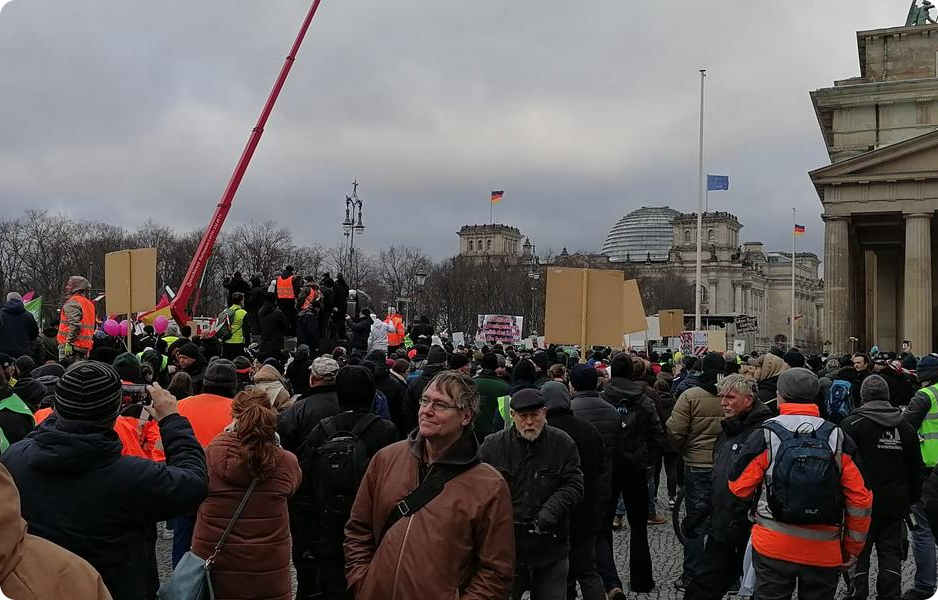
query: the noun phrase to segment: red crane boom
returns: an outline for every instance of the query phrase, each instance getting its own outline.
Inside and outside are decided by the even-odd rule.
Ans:
[[[263,109],[238,162],[213,216],[200,241],[198,248],[181,285],[170,305],[172,316],[179,325],[186,325],[190,320],[189,303],[194,291],[200,286],[200,282],[216,241],[250,162],[264,132],[264,128],[283,87],[321,1],[314,0],[310,8]]]

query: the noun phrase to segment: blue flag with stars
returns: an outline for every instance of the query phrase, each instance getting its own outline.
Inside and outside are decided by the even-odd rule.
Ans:
[[[707,175],[707,191],[711,191],[728,190],[729,186],[729,177],[721,175]]]

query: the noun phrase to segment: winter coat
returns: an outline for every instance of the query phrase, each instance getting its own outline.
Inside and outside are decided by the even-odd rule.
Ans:
[[[371,331],[372,321],[370,318],[363,317],[357,320],[351,320],[346,322],[347,329],[350,333],[350,345],[352,349],[356,349],[364,353],[368,350],[368,343]]]
[[[889,367],[887,367],[876,373],[884,378],[889,388],[889,403],[894,406],[905,406],[909,404],[914,394],[915,390],[910,377]]]
[[[903,419],[901,411],[886,401],[871,401],[858,407],[839,423],[844,432],[852,438],[856,445],[859,459],[858,464],[866,485],[873,493],[873,518],[901,519],[908,515],[911,505],[917,501],[921,493],[921,482],[926,472],[916,430]]]
[[[316,470],[317,449],[330,437],[322,426],[312,430],[301,446],[298,458],[303,475],[302,484],[290,503],[291,529],[296,556],[308,551],[314,556],[342,560],[342,547],[344,539],[342,532],[325,531],[320,524],[320,509],[318,498],[321,483]],[[396,426],[390,421],[379,418],[363,431],[360,438],[367,450],[367,457],[372,457],[381,449],[398,441],[401,437]],[[332,416],[336,431],[351,431],[362,418],[374,416],[372,412],[356,411],[345,411]]]
[[[584,488],[583,499],[572,513],[570,523],[570,537],[576,539],[590,536],[605,529],[605,512],[611,493],[611,463],[607,460],[602,438],[597,430],[589,421],[574,415],[568,398],[556,405],[549,404],[547,414],[548,424],[566,433],[573,439],[580,459]]]
[[[671,416],[666,425],[668,436],[674,448],[681,452],[685,466],[702,468],[711,467],[713,463],[712,453],[716,439],[721,431],[721,422],[724,418],[720,399],[716,394],[699,387],[694,387],[682,393],[676,403]]]
[[[232,295],[237,292],[244,294],[245,300],[252,289],[249,283],[241,277],[232,277],[224,279],[223,286],[228,291],[228,298],[227,302],[230,306],[232,303]]]
[[[260,598],[275,600],[288,600],[292,599],[290,549],[290,533],[287,502],[300,485],[301,475],[296,456],[278,448],[275,468],[271,475],[257,484],[239,520],[234,524],[226,544],[211,570],[215,598],[230,600],[252,600]],[[237,432],[225,432],[217,437],[206,450],[209,477],[208,495],[199,508],[192,539],[192,552],[202,558],[210,557],[254,477],[245,468],[240,457]]]
[[[337,278],[332,287],[333,293],[333,306],[338,309],[338,312],[341,316],[347,314],[347,305],[350,289],[344,278]]]
[[[182,370],[189,375],[192,381],[193,394],[201,393],[202,383],[207,366],[207,362],[203,355],[199,352],[199,357],[188,367]]]
[[[27,436],[34,429],[35,421],[31,414],[26,414],[30,409],[26,403],[6,384],[0,387],[0,403],[7,402],[10,406],[0,409],[0,430],[9,444],[14,444]]]
[[[671,390],[674,397],[678,398],[683,392],[696,386],[698,382],[701,372],[697,371],[688,371],[686,375],[675,377],[673,381]]]
[[[258,350],[261,356],[270,356],[281,353],[285,345],[285,337],[289,332],[289,321],[280,308],[274,303],[265,302],[258,312],[258,332],[260,336],[260,342]]]
[[[283,448],[296,454],[304,441],[323,418],[335,415],[341,412],[334,385],[322,385],[312,388],[312,394],[298,400],[291,406],[281,413],[278,419],[278,430]]]
[[[751,526],[749,515],[752,505],[735,497],[728,489],[729,474],[750,434],[761,426],[764,421],[772,417],[774,413],[760,401],[755,400],[753,405],[747,413],[724,419],[721,423],[722,430],[714,444],[712,482],[709,496],[700,510],[701,514],[710,516],[711,521],[707,533],[719,540],[731,543],[746,544]]]
[[[58,355],[57,330],[53,329],[45,329],[38,339],[41,343],[41,356],[37,358],[36,364],[41,365],[49,361],[58,361]]]
[[[258,389],[264,391],[267,395],[272,407],[280,413],[287,409],[292,403],[291,396],[285,385],[283,378],[277,370],[273,366],[264,364],[254,375],[254,389]]]
[[[58,420],[54,416],[47,418],[31,436],[10,448],[0,459],[10,472],[20,491],[23,517],[32,533],[61,546],[88,561],[101,575],[114,600],[149,600],[156,573],[148,558],[152,549],[151,532],[156,522],[194,512],[207,493],[207,474],[204,454],[186,418],[174,414],[161,419],[159,427],[166,458],[165,464],[140,458],[121,455],[122,446],[114,429],[82,422]]]
[[[16,358],[28,353],[31,342],[39,336],[39,328],[32,314],[26,310],[22,300],[13,299],[6,302],[0,309],[0,353],[4,353]]]
[[[430,345],[434,334],[434,330],[431,324],[425,323],[417,323],[411,327],[410,336],[412,340],[415,344],[421,343],[428,346]]]
[[[413,515],[401,519],[388,531],[383,531],[387,517],[395,506],[418,486],[420,478],[434,468],[423,463],[423,440],[418,434],[379,451],[370,463],[356,498],[345,533],[346,575],[352,595],[358,600],[458,598],[462,600],[484,600],[509,597],[515,569],[515,548],[509,489],[504,479],[489,465],[480,462],[479,446],[468,427],[461,438],[434,465],[457,465],[469,468],[446,484],[441,493]]]
[[[446,365],[429,365],[424,367],[419,376],[409,382],[404,394],[401,420],[405,428],[401,433],[409,433],[416,427],[419,407],[419,402],[423,392],[426,387],[436,374],[446,369]]]
[[[545,425],[539,437],[533,441],[524,440],[515,428],[503,429],[487,437],[481,448],[483,460],[497,469],[508,483],[511,493],[515,531],[517,559],[526,566],[535,569],[565,558],[569,553],[569,533],[570,517],[583,498],[584,486],[579,457],[575,443],[568,434],[549,425]],[[541,533],[532,533],[535,524]]]
[[[394,325],[381,320],[373,314],[369,337],[367,343],[368,351],[377,350],[381,350],[387,353],[388,345],[388,334],[395,331]]]
[[[498,397],[508,396],[509,384],[502,379],[492,370],[483,370],[480,375],[474,378],[480,394],[479,411],[475,418],[474,427],[477,434],[481,439],[495,431],[496,427],[495,423],[498,410]]]
[[[0,588],[6,596],[15,599],[35,599],[72,598],[87,600],[111,600],[111,596],[105,587],[100,575],[86,561],[72,553],[42,538],[26,533],[27,526],[20,513],[20,496],[8,471],[0,465]]]
[[[645,382],[636,382],[622,377],[613,377],[605,385],[601,397],[614,407],[620,415],[623,429],[621,441],[623,463],[619,467],[631,470],[643,470],[651,465],[651,457],[658,454],[667,444],[654,402],[644,394]]]
[[[405,434],[402,416],[404,395],[406,390],[406,384],[400,379],[391,375],[390,369],[388,368],[386,363],[375,364],[375,384],[377,391],[380,391],[385,397],[391,421],[396,425],[402,436]]]

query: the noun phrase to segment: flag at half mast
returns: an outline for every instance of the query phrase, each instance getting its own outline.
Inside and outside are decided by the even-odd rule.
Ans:
[[[491,191],[491,203],[496,204],[501,201],[504,194],[504,190],[500,190],[496,191]]]
[[[795,224],[794,226],[794,230],[793,232],[795,236],[801,236],[805,234],[805,227],[802,225]]]

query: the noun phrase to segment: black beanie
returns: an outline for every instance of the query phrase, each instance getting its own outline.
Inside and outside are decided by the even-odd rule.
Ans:
[[[427,355],[427,365],[441,365],[446,363],[447,359],[447,355],[445,349],[438,345],[433,345],[430,349]]]
[[[232,361],[225,359],[215,359],[210,362],[205,371],[203,378],[203,387],[234,391],[238,385],[237,369]]]
[[[449,369],[453,370],[457,370],[469,364],[470,360],[465,354],[459,353],[454,353],[449,357],[448,364]]]
[[[536,368],[533,362],[528,359],[521,359],[514,368],[513,375],[513,380],[533,380],[536,375]]]
[[[498,369],[498,358],[493,352],[489,352],[484,354],[480,362],[481,368],[484,370],[489,370],[494,371]]]
[[[374,402],[376,388],[372,371],[364,366],[348,366],[339,370],[336,376],[336,393],[340,407],[346,409],[370,409]]]
[[[794,368],[799,368],[805,366],[805,359],[804,355],[797,351],[788,351],[782,356],[783,360],[789,367]]]
[[[190,342],[181,346],[178,350],[178,354],[184,356],[195,359],[199,359],[201,355],[199,348],[196,344]]]
[[[726,367],[726,362],[722,355],[716,352],[710,352],[703,357],[702,362],[701,369],[703,372],[710,371],[715,371],[724,372]]]
[[[71,366],[60,379],[55,389],[54,395],[53,412],[59,419],[91,422],[106,425],[117,419],[122,401],[122,384],[118,374],[113,367],[94,361],[80,361]]]
[[[531,358],[532,361],[540,370],[545,371],[549,369],[550,363],[546,352],[536,352]]]
[[[620,377],[628,379],[631,379],[633,375],[633,364],[631,355],[625,352],[620,352],[613,357],[610,365],[612,377]]]

